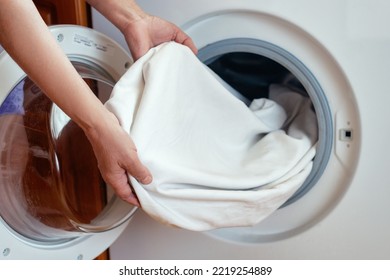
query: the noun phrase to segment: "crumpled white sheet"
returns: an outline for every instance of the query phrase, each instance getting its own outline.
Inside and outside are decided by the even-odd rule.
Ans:
[[[230,93],[229,89],[225,86],[184,46],[171,42],[154,48],[132,65],[115,86],[106,107],[117,116],[122,126],[131,136],[136,144],[141,161],[150,169],[154,179],[150,185],[142,185],[130,176],[131,183],[145,212],[158,221],[190,230],[201,231],[225,227],[248,226],[257,224],[278,209],[300,187],[311,171],[317,136],[317,122],[309,99],[282,86],[272,85],[270,89],[270,98],[254,100],[249,107]]]

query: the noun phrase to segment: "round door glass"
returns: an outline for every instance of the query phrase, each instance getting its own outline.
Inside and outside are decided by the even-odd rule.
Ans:
[[[117,197],[101,177],[91,145],[81,129],[64,113],[45,96],[42,91],[26,76],[14,87],[0,107],[0,213],[2,218],[14,233],[21,237],[38,242],[62,242],[91,233],[106,231],[116,227],[131,218],[137,208],[126,203]],[[115,82],[109,75],[97,66],[84,61],[74,61],[73,65],[102,102],[108,99]]]

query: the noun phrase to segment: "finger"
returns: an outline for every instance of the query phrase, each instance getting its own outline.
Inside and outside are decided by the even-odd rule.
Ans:
[[[196,55],[198,52],[198,50],[193,41],[187,34],[182,31],[178,31],[175,38],[174,39],[175,42],[182,44],[190,48],[192,52]]]
[[[138,199],[134,193],[133,193],[126,199],[125,200],[125,201],[135,206],[140,208],[141,207],[140,203]]]
[[[153,179],[152,175],[148,169],[142,164],[138,156],[137,150],[133,150],[130,156],[130,158],[125,164],[123,167],[127,172],[139,182],[146,185],[151,183]]]
[[[114,175],[108,176],[106,180],[105,178],[106,183],[112,187],[115,191],[118,197],[122,198],[121,199],[138,207],[140,207],[140,204],[132,188],[129,183],[127,174],[123,169],[120,174],[118,173]]]
[[[147,45],[140,45],[142,46],[129,47],[131,54],[134,60],[135,61],[136,61],[144,55],[145,55],[147,51],[148,51],[150,47]]]

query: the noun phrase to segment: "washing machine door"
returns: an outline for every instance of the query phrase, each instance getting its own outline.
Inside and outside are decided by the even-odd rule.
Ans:
[[[124,202],[116,196],[101,178],[92,149],[82,130],[64,113],[46,97],[7,54],[3,52],[0,56],[0,213],[0,259],[92,259],[105,250],[120,235],[135,212],[136,208]],[[129,54],[110,38],[89,28],[68,25],[50,26],[52,33],[77,70],[94,92],[103,102],[108,98],[112,88],[116,82],[133,62]]]
[[[198,58],[211,68],[227,82],[246,96],[253,98],[252,93],[259,94],[266,92],[272,83],[283,84],[310,98],[317,119],[318,131],[318,141],[316,147],[316,155],[313,161],[313,169],[307,179],[285,205],[264,221],[252,227],[219,229],[208,233],[214,237],[231,242],[254,244],[288,239],[305,231],[321,221],[336,205],[347,189],[354,174],[359,157],[361,131],[360,126],[359,111],[353,89],[337,61],[319,41],[300,27],[278,16],[262,12],[238,10],[232,10],[210,13],[194,18],[183,24],[183,28],[197,44],[199,51]],[[227,23],[233,28],[226,28]]]

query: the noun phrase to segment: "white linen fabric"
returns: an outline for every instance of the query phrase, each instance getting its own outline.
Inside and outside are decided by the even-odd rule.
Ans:
[[[201,231],[224,227],[248,226],[256,224],[274,212],[300,187],[311,171],[317,136],[317,122],[309,99],[282,86],[272,85],[270,89],[270,98],[254,100],[249,107],[233,95],[227,87],[186,47],[170,42],[154,48],[132,65],[115,86],[106,107],[117,116],[122,126],[131,136],[136,144],[141,161],[149,168],[154,178],[150,185],[142,185],[130,176],[131,183],[145,212],[160,222],[191,230]]]

